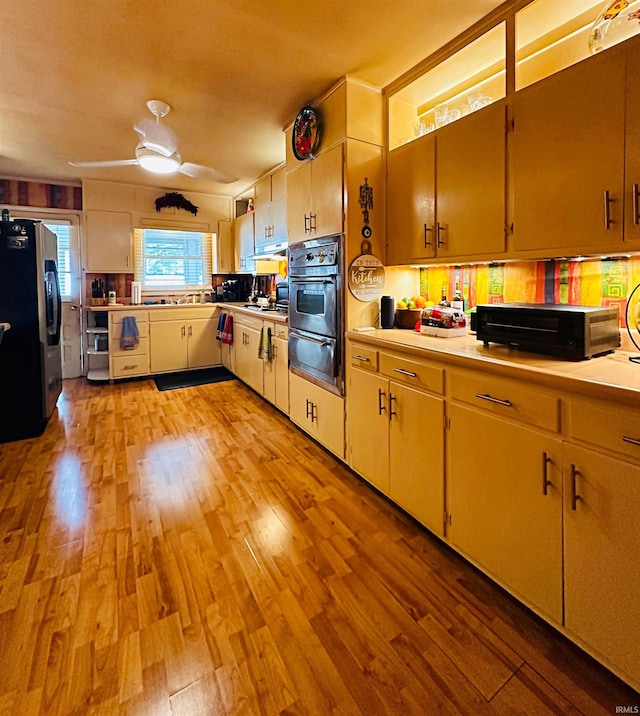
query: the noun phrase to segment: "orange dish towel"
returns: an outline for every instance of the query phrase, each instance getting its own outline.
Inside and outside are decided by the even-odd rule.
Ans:
[[[226,317],[222,334],[221,339],[221,344],[233,344],[233,317],[230,313]]]

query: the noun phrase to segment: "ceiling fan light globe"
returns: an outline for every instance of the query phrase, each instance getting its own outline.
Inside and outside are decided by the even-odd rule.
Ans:
[[[137,159],[140,166],[146,170],[158,174],[169,174],[177,171],[181,163],[179,156],[175,153],[168,157],[156,153],[152,151],[146,151],[142,149],[137,152]]]

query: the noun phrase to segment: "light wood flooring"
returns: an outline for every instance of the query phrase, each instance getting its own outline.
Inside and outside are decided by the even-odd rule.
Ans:
[[[152,380],[94,387],[81,379],[66,381],[57,410],[41,438],[0,445],[0,714],[128,714],[197,716],[201,714],[402,714],[613,714],[616,707],[640,703],[640,697],[522,607],[316,445],[273,408],[238,381],[158,393]]]

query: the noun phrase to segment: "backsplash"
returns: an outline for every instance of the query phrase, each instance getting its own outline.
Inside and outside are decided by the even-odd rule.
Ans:
[[[618,305],[620,309],[621,327],[625,327],[625,312],[627,299],[634,288],[640,281],[640,256],[601,259],[577,260],[553,260],[475,265],[425,267],[419,269],[419,293],[436,303],[440,300],[442,287],[446,286],[449,299],[453,295],[456,276],[462,281],[466,308],[470,309],[479,304],[513,302],[540,303],[554,303],[580,305]],[[409,295],[414,291],[409,289]]]

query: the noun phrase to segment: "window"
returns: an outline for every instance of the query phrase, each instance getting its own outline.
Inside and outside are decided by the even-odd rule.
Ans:
[[[58,270],[61,296],[63,300],[67,300],[71,299],[73,295],[72,280],[72,270],[73,264],[71,250],[71,240],[70,231],[71,227],[69,222],[59,223],[54,223],[44,220],[43,224],[55,234],[57,238],[58,264]]]
[[[136,229],[134,233],[135,243],[135,278],[142,283],[142,290],[151,291],[193,290],[210,287],[212,270],[212,252],[213,238],[212,234],[202,232],[182,231],[163,229]]]

